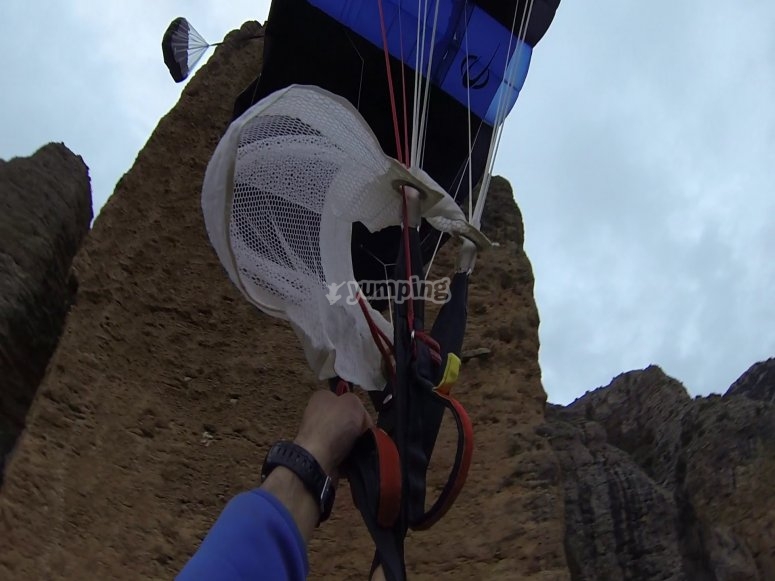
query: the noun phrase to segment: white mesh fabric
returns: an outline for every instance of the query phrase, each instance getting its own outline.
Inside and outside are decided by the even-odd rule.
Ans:
[[[400,184],[409,184],[423,192],[422,210],[452,232],[469,233],[476,243],[482,240],[467,224],[460,208],[427,175],[410,173],[395,160],[385,156],[367,124],[347,101],[316,87],[292,86],[263,99],[234,121],[219,144],[207,168],[202,195],[203,212],[210,240],[233,282],[251,302],[269,314],[289,319],[302,343],[308,362],[320,379],[338,375],[367,389],[382,389],[381,360],[360,307],[347,299],[354,280],[350,251],[352,222],[359,221],[373,231],[401,222]],[[388,336],[392,336],[391,326],[380,314],[369,308],[372,319]],[[331,285],[338,285],[340,299],[332,303],[328,298]]]

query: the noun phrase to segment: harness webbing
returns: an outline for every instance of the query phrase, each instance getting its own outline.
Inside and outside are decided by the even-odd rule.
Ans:
[[[446,367],[460,356],[465,329],[468,277],[467,273],[458,273],[452,280],[449,301],[442,307],[430,332],[425,331],[424,305],[418,289],[411,286],[420,283],[412,278],[412,265],[422,264],[418,229],[410,225],[411,206],[418,201],[407,194],[404,222],[404,234],[401,238],[395,274],[396,280],[411,287],[410,300],[396,302],[394,311],[393,372],[383,392],[373,394],[372,399],[378,412],[377,426],[360,439],[343,470],[349,481],[354,502],[360,511],[376,546],[372,568],[382,565],[387,581],[403,581],[406,577],[404,557],[404,540],[409,529],[424,530],[436,523],[451,506],[462,488],[471,462],[473,446],[471,422],[462,405],[447,394],[450,386],[444,383]],[[426,512],[426,475],[445,411],[450,411],[458,430],[457,452],[451,472],[441,494]],[[332,383],[332,388],[339,393],[349,388],[340,381]]]

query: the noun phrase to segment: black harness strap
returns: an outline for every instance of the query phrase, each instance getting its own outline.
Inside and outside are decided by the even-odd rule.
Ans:
[[[349,481],[354,502],[360,511],[376,546],[371,572],[380,564],[388,581],[404,581],[406,574],[404,556],[404,543],[408,529],[426,530],[436,523],[451,506],[462,488],[471,462],[473,443],[471,422],[462,406],[447,394],[449,386],[442,385],[448,358],[460,356],[466,324],[468,274],[458,273],[451,282],[449,299],[440,310],[429,337],[417,338],[424,332],[424,299],[396,301],[394,319],[394,348],[395,374],[383,391],[371,394],[378,414],[378,428],[362,437],[348,460],[345,473]],[[458,428],[458,445],[454,464],[445,487],[430,509],[426,511],[426,475],[443,417],[449,410]],[[412,297],[420,297],[419,277],[411,277],[411,265],[422,265],[417,228],[408,228],[408,251],[403,237],[399,248],[395,279],[412,286]],[[439,353],[430,350],[437,342]]]

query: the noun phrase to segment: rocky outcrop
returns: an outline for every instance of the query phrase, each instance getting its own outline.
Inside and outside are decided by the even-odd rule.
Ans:
[[[627,453],[609,443],[604,429],[600,424],[553,405],[547,414],[547,424],[540,432],[551,441],[560,463],[565,491],[566,554],[572,579],[642,579],[671,579],[682,566],[677,533],[672,525],[677,517],[677,508],[670,494],[646,475]],[[634,566],[637,562],[637,576]]]
[[[566,408],[551,407],[542,431],[557,453],[562,468],[566,514],[566,552],[573,579],[685,579],[690,580],[775,579],[775,499],[772,482],[775,466],[775,405],[732,393],[742,388],[730,389],[728,396],[690,399],[682,385],[653,366],[641,371],[630,372],[614,379],[610,385],[587,394]],[[762,364],[757,364],[734,385],[756,385],[756,393],[764,393]]]
[[[282,437],[292,437],[310,393],[317,387],[290,326],[253,310],[230,283],[207,240],[198,199],[206,163],[229,122],[234,98],[260,71],[262,42],[257,24],[251,22],[229,37],[185,89],[179,103],[161,122],[95,222],[93,231],[76,259],[79,281],[78,298],[48,373],[31,410],[26,434],[8,469],[7,483],[0,495],[0,579],[123,579],[172,578],[196,547],[230,496],[257,485],[261,461],[270,443]],[[538,362],[538,315],[533,296],[533,273],[523,249],[521,218],[506,180],[494,180],[483,228],[501,246],[480,257],[470,291],[467,351],[487,350],[489,356],[468,359],[455,393],[469,410],[475,425],[476,451],[467,484],[451,511],[433,530],[409,537],[407,561],[412,579],[567,579],[564,549],[563,507],[558,465],[548,442],[535,432],[542,423],[545,400]],[[321,527],[310,547],[311,579],[364,579],[372,556],[371,540],[342,488],[332,518]],[[449,466],[455,444],[445,426],[435,455],[431,495]],[[449,275],[453,250],[450,244],[433,266],[432,278]]]
[[[766,402],[775,403],[775,357],[755,364],[733,384],[726,393],[727,396],[733,396],[740,395],[745,396],[751,399]]]
[[[90,183],[87,168],[82,159],[71,152],[62,144],[49,144],[27,158],[16,158],[0,164],[0,335],[0,483],[6,456],[24,426],[26,415],[62,331],[66,315],[75,297],[76,280],[70,271],[71,262],[88,231],[92,216]]]

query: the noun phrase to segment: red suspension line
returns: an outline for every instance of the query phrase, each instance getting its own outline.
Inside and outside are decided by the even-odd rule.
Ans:
[[[387,79],[391,106],[395,136],[397,157],[404,165],[408,165],[403,153],[395,94],[388,46],[387,33],[382,2],[382,0],[377,0],[379,11],[384,54],[385,58]]]
[[[392,362],[393,352],[393,346],[390,340],[376,324],[370,315],[366,302],[361,293],[359,292],[357,297],[359,305],[369,327],[373,339],[385,363],[391,378],[395,376],[395,370]]]

